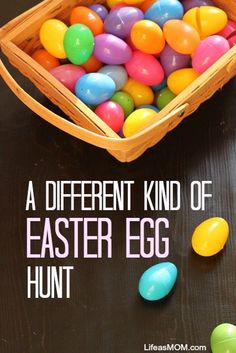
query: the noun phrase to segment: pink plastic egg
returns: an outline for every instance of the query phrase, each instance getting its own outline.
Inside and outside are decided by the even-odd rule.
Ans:
[[[221,36],[217,35],[213,35],[201,41],[197,48],[196,49],[194,54],[193,57],[192,65],[195,70],[199,73],[203,73],[204,72],[212,65],[222,56],[227,52],[230,48],[229,44],[227,40]]]
[[[118,133],[122,127],[124,122],[124,112],[122,108],[118,103],[111,101],[107,101],[96,107],[95,113],[114,131]]]
[[[146,85],[150,85],[150,86],[159,84],[163,81],[164,77],[164,71],[161,65],[157,59],[153,56],[149,54],[144,53],[140,51],[134,51],[131,59],[125,66],[128,73],[130,77],[137,81],[138,81]]]
[[[111,34],[102,34],[95,37],[95,46],[93,55],[99,60],[104,63],[106,64],[115,65],[123,64],[127,62],[131,59],[132,55],[132,51],[126,42],[119,38]]]
[[[82,67],[76,65],[70,64],[66,64],[57,67],[51,70],[50,73],[72,92],[74,92],[75,87],[76,83],[86,72]]]

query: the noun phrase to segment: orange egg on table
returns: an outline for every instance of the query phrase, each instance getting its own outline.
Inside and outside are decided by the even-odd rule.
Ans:
[[[169,75],[167,81],[167,85],[171,92],[172,92],[176,95],[180,94],[185,88],[186,88],[195,80],[201,75],[192,68],[183,68],[185,69],[180,69],[175,71]]]
[[[71,25],[76,24],[81,24],[85,25],[93,32],[94,36],[98,35],[104,32],[103,29],[103,23],[102,19],[98,16],[96,12],[89,8],[84,6],[78,6],[73,9],[71,13],[70,20]]]
[[[88,73],[91,72],[95,72],[99,70],[102,66],[102,64],[97,58],[92,55],[91,57],[90,55],[90,57],[87,62],[86,62],[82,65],[80,66],[83,67]]]
[[[60,65],[60,61],[56,58],[50,54],[44,49],[38,49],[40,50],[36,50],[32,55],[32,58],[43,67],[47,70],[49,71],[54,68],[59,66]]]
[[[184,54],[191,54],[193,53],[200,42],[200,36],[196,29],[187,23],[181,20],[168,20],[164,25],[163,30],[164,36],[166,40],[170,47],[179,53]]]
[[[133,26],[131,30],[131,38],[132,42],[136,48],[145,53],[152,54],[156,54],[162,51],[165,45],[165,41],[164,36],[162,30],[159,26],[159,25],[149,20],[143,20],[136,22]]]
[[[147,0],[142,3],[141,4],[139,7],[143,12],[146,12],[149,7],[153,5],[156,1],[159,1],[157,0]]]
[[[199,33],[201,38],[205,38],[212,35],[216,34],[222,30],[226,25],[228,20],[227,15],[224,11],[219,8],[212,6],[202,6],[193,8],[186,12],[183,18],[183,21],[189,24],[195,28]]]

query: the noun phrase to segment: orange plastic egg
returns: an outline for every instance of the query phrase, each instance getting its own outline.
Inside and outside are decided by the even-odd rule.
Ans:
[[[107,0],[107,2],[106,2],[108,7],[111,8],[114,6],[118,5],[119,4],[123,3],[123,0]]]
[[[91,57],[90,55],[90,57],[87,62],[86,62],[82,65],[81,65],[88,73],[91,72],[95,72],[99,70],[102,66],[102,64],[96,57],[92,55]]]
[[[212,6],[202,6],[193,8],[186,12],[183,18],[183,21],[189,24],[195,28],[198,32],[201,38],[205,38],[212,35],[216,34],[222,30],[226,26],[227,22],[227,15],[224,11],[219,8]]]
[[[103,33],[103,23],[102,19],[98,16],[96,12],[89,8],[84,6],[78,6],[73,9],[71,13],[70,20],[71,25],[76,24],[81,24],[85,25],[93,32],[94,36],[98,35],[102,33]]]
[[[156,54],[162,51],[165,45],[165,41],[164,36],[162,30],[159,26],[159,25],[149,20],[143,20],[136,22],[133,26],[131,30],[131,38],[132,42],[136,48],[145,53],[152,54]]]
[[[32,55],[32,58],[43,67],[47,70],[49,71],[56,67],[57,67],[60,65],[60,61],[56,58],[43,49],[38,49],[40,50],[36,50]]]
[[[164,25],[163,30],[164,36],[167,42],[171,48],[178,52],[182,54],[191,54],[193,53],[200,42],[200,36],[196,29],[187,23],[181,20],[168,20]]]
[[[193,68],[183,68],[185,69],[181,69],[177,70],[170,74],[167,80],[167,85],[170,90],[176,95],[180,93],[187,87],[196,79],[198,78],[200,74],[196,72]]]
[[[129,78],[124,87],[123,86],[123,91],[124,91],[130,95],[133,99],[136,107],[143,105],[149,104],[153,104],[152,103],[154,99],[154,94],[151,88],[133,79]]]
[[[139,7],[143,12],[146,12],[149,7],[153,5],[156,1],[159,1],[157,0],[147,0],[142,3],[141,4]]]

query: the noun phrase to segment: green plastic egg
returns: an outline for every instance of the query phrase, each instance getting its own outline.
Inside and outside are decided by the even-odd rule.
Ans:
[[[112,96],[111,100],[117,103],[122,107],[124,111],[125,117],[129,116],[133,111],[134,109],[134,101],[132,97],[127,93],[122,91],[118,91]]]
[[[90,29],[86,26],[82,24],[74,24],[68,28],[65,34],[64,41],[64,48],[68,58],[73,64],[77,65],[81,65],[85,63],[89,59],[92,54],[94,46],[94,38],[93,34]]]
[[[173,92],[171,92],[169,88],[165,88],[161,90],[157,98],[156,103],[157,107],[161,110],[162,109],[173,100],[176,96]]]
[[[211,335],[211,347],[212,353],[235,353],[236,351],[236,326],[235,326],[231,324],[225,323],[216,327],[213,331]]]

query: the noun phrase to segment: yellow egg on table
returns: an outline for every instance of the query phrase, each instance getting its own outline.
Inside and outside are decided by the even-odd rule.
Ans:
[[[154,99],[154,94],[151,88],[133,79],[129,78],[122,90],[131,95],[134,101],[136,107],[143,105],[149,104],[153,104],[152,103]]]
[[[41,26],[39,35],[40,37],[40,41],[43,46],[50,54],[59,59],[64,59],[67,57],[64,48],[64,37],[66,32],[68,28],[62,21],[55,19],[50,19],[46,21],[45,21],[42,26]]]
[[[142,108],[136,110],[128,116],[124,123],[123,128],[123,133],[125,137],[129,137],[132,136],[147,126],[149,122],[151,122],[153,119],[158,117],[158,113],[155,111],[151,109],[146,108]]]
[[[191,84],[194,80],[198,78],[200,74],[195,71],[194,69],[190,68],[183,68],[185,69],[181,69],[177,70],[170,74],[167,80],[167,85],[170,90],[176,95],[180,94],[183,90]]]
[[[186,12],[182,20],[187,23],[196,29],[200,35],[201,38],[205,38],[212,35],[219,33],[226,26],[228,18],[226,13],[221,9],[217,7],[211,6],[202,6],[193,8]]]
[[[220,252],[224,247],[228,239],[229,233],[229,226],[225,219],[218,217],[214,217],[206,220],[199,225],[194,231],[192,238],[192,246],[195,252],[200,255],[205,257],[212,256]]]

